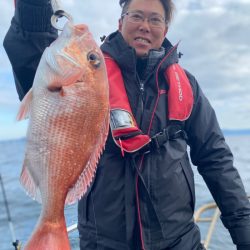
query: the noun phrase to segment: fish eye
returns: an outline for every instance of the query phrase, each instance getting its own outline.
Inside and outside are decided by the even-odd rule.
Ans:
[[[101,64],[101,59],[98,53],[92,51],[88,53],[87,58],[91,65],[95,68],[99,68]]]

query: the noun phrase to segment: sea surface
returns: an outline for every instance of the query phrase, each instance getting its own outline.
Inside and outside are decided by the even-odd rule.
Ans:
[[[40,205],[27,196],[19,182],[19,176],[21,171],[24,154],[25,142],[24,138],[19,140],[0,141],[0,173],[3,180],[11,216],[15,234],[17,239],[24,244],[30,235],[35,225],[40,213]],[[226,140],[234,154],[235,164],[242,178],[247,193],[250,195],[250,135],[226,135]],[[11,233],[9,227],[6,210],[4,204],[3,194],[0,188],[0,250],[13,250]],[[210,250],[232,250],[236,249],[231,240],[228,232],[223,226],[220,220],[216,224],[215,230],[212,236],[212,240],[209,247]],[[194,168],[196,187],[196,209],[207,203],[214,202],[203,180],[196,169],[196,167],[192,167]],[[77,222],[77,205],[73,205],[65,207],[65,213],[68,227],[69,226]],[[73,250],[79,249],[78,244],[78,235],[77,230],[69,234],[71,245]],[[202,238],[205,238],[208,228],[208,223],[199,223],[202,235]]]

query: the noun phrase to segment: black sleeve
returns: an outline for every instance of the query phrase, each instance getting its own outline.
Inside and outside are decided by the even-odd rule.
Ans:
[[[198,171],[202,176],[208,187],[221,212],[221,218],[224,225],[230,232],[233,242],[238,245],[250,245],[250,204],[248,199],[241,179],[237,170],[233,165],[233,156],[228,146],[225,141],[224,137],[220,128],[214,111],[209,102],[203,93],[194,77],[188,74],[194,93],[194,99],[195,101],[192,113],[186,124],[186,129],[189,137],[190,153],[193,164],[198,166]]]
[[[57,32],[51,25],[50,21],[53,11],[49,0],[17,0],[15,14],[11,21],[11,25],[4,39],[4,43],[3,44],[12,66],[16,87],[20,101],[22,99],[31,87],[33,82],[34,76],[42,54],[46,47],[50,45],[57,37]]]
[[[239,245],[237,246],[237,250],[250,250],[250,244],[248,245]]]

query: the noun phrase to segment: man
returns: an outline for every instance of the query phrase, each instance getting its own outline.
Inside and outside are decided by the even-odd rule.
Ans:
[[[250,205],[237,170],[233,166],[233,157],[224,139],[213,110],[194,77],[178,65],[177,48],[172,46],[165,37],[173,13],[173,4],[171,0],[120,0],[122,11],[118,30],[107,37],[101,47],[105,55],[110,84],[111,128],[104,152],[100,160],[95,180],[88,194],[79,201],[78,214],[78,225],[81,249],[124,250],[194,250],[203,249],[200,239],[200,232],[193,218],[195,199],[193,174],[187,152],[187,144],[191,149],[191,160],[203,177],[222,213],[221,219],[229,231],[238,250],[250,250]],[[50,26],[51,7],[48,0],[19,0],[11,27],[5,39],[4,44],[12,65],[20,100],[30,87],[42,52],[56,37],[56,31]]]

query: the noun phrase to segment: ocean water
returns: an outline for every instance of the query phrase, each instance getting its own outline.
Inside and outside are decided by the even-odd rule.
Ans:
[[[23,243],[26,242],[35,225],[40,213],[40,205],[27,196],[20,184],[19,179],[24,153],[25,140],[0,141],[0,173],[4,182],[4,185],[9,206],[16,238]],[[250,135],[226,136],[226,140],[230,146],[234,154],[235,164],[241,176],[247,192],[250,196]],[[228,231],[223,227],[222,223],[218,219],[209,248],[211,250],[232,250],[236,249],[231,240]],[[13,250],[12,239],[8,224],[7,216],[4,204],[3,195],[0,189],[0,250]],[[205,204],[213,201],[213,200],[203,180],[194,167],[196,190],[196,206],[197,208]],[[65,214],[68,227],[69,226],[77,222],[77,205],[72,205],[65,208]],[[79,249],[78,244],[78,235],[77,230],[69,234],[71,245],[74,250]],[[208,223],[199,223],[203,239],[205,238],[208,228]]]

